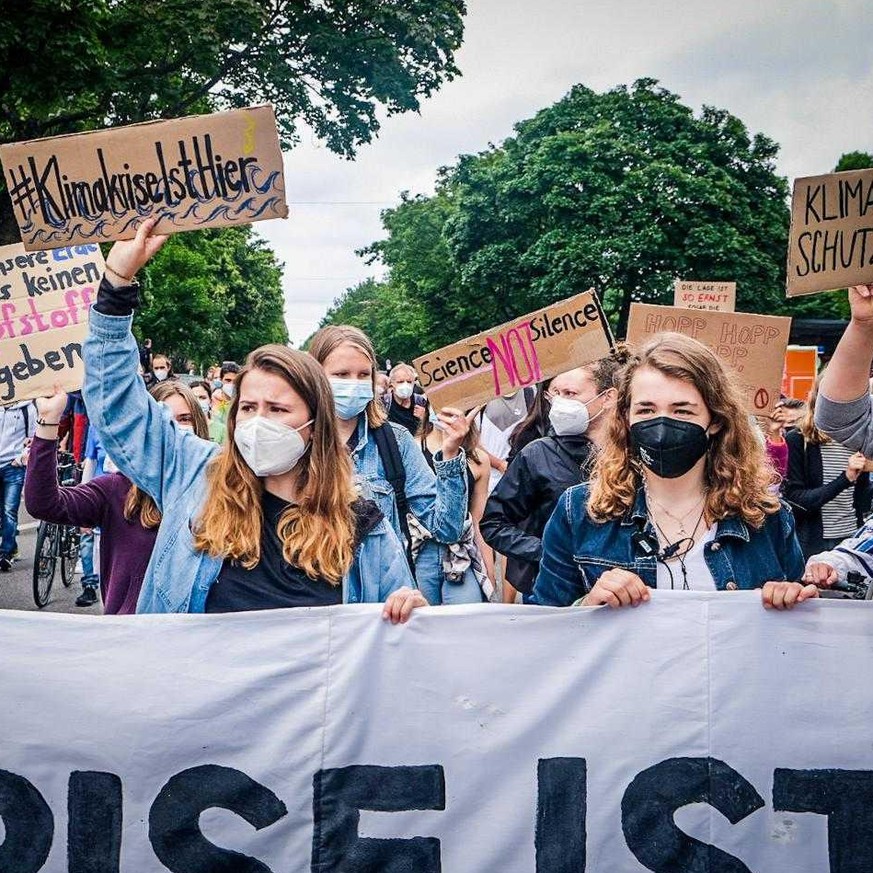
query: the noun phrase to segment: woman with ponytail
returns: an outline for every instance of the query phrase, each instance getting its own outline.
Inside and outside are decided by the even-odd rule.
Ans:
[[[407,620],[413,608],[427,603],[415,589],[398,540],[375,505],[358,497],[353,484],[351,465],[336,429],[331,389],[320,367],[307,355],[276,344],[254,350],[239,373],[227,415],[227,438],[222,448],[176,429],[164,418],[137,380],[131,322],[139,298],[134,276],[163,244],[165,237],[151,236],[154,218],[141,224],[135,240],[116,243],[107,258],[107,270],[91,314],[89,336],[82,351],[86,365],[85,395],[92,421],[118,468],[153,498],[163,518],[137,605],[137,612],[220,612],[385,601],[384,617],[396,622]]]
[[[151,556],[161,517],[153,499],[117,470],[109,457],[104,466],[107,473],[80,485],[60,487],[57,475],[57,426],[67,401],[67,394],[57,389],[51,397],[37,399],[38,422],[29,458],[24,491],[26,507],[32,516],[49,522],[101,529],[100,584],[104,614],[130,614],[135,612],[141,585]],[[195,397],[188,388],[177,381],[156,384],[150,392],[155,401],[165,408],[167,417],[178,429],[190,431],[202,439],[208,439],[207,423]]]

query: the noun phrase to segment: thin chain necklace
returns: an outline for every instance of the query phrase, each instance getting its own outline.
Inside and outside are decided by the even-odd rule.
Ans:
[[[662,512],[671,519],[678,525],[678,532],[682,538],[693,536],[700,524],[699,518],[694,530],[690,536],[684,525],[685,520],[696,511],[705,500],[707,496],[705,492],[695,504],[680,517],[675,515],[658,501],[651,496],[647,488],[645,490],[647,499]]]
[[[669,538],[666,534],[653,515],[649,512],[649,517],[664,543],[664,549],[669,549],[672,545],[675,549],[682,543],[687,541],[688,544],[684,550],[677,550],[674,556],[678,558],[683,570],[683,576],[685,573],[685,568],[683,559],[685,555],[693,549],[696,543],[696,537],[705,513],[705,508],[702,508],[696,523],[690,534],[683,531],[683,535],[672,544]]]

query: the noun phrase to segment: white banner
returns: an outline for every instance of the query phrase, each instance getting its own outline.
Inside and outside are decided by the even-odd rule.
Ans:
[[[385,625],[376,606],[205,616],[87,617],[0,612],[0,873],[154,873],[328,873],[557,873],[661,871],[792,873],[873,871],[873,604],[811,601],[789,613],[764,611],[757,593],[654,593],[652,603],[635,610],[448,607],[418,611],[407,626]]]

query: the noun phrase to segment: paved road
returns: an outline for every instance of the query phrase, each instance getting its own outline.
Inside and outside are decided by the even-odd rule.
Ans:
[[[0,573],[0,609],[37,610],[32,594],[32,582],[33,560],[36,536],[36,523],[27,515],[22,506],[18,543],[20,558],[9,573]],[[58,565],[52,590],[50,601],[43,611],[56,612],[67,612],[81,614],[100,614],[101,610],[100,604],[87,608],[75,607],[74,602],[81,590],[79,572],[70,588],[64,588],[60,576],[60,568]]]

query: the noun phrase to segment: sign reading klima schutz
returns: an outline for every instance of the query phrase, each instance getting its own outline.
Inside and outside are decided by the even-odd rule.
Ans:
[[[140,222],[153,215],[160,217],[156,232],[165,233],[253,222],[258,220],[287,216],[281,151],[272,107],[262,106],[203,116],[196,116],[0,146],[6,181],[25,247],[31,250],[133,237]]]
[[[609,354],[613,341],[607,321],[594,291],[587,291],[414,360],[422,386],[435,408],[453,406],[467,409],[552,377],[563,371],[590,363]]]

